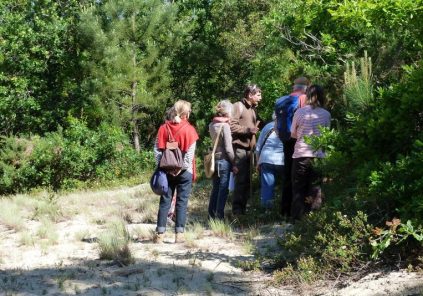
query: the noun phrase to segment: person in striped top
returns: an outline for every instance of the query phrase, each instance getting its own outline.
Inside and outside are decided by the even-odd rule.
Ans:
[[[323,88],[318,85],[312,85],[306,90],[307,100],[307,105],[297,110],[294,115],[291,130],[291,137],[296,138],[293,156],[292,175],[292,185],[293,197],[291,211],[291,217],[295,220],[300,219],[303,215],[311,210],[311,204],[313,200],[313,195],[320,191],[320,186],[312,186],[319,179],[313,167],[314,158],[324,158],[324,152],[320,150],[316,151],[308,144],[304,141],[306,136],[319,136],[320,132],[319,127],[330,127],[331,114],[323,108],[325,99]]]

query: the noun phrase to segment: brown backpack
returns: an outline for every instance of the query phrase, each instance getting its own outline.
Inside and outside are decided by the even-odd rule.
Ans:
[[[167,124],[166,125],[168,136],[168,140],[166,143],[166,147],[163,153],[159,164],[159,168],[169,174],[173,176],[177,176],[180,172],[182,168],[184,163],[183,154],[179,147],[179,143],[175,140],[175,136],[179,133],[186,124],[180,127],[177,132],[173,136]]]

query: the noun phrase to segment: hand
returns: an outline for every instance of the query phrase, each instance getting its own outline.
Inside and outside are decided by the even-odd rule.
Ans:
[[[232,171],[235,175],[236,174],[239,172],[239,169],[235,166],[233,166]]]
[[[256,170],[259,174],[261,169],[260,166],[260,165],[256,165]]]
[[[259,131],[259,128],[257,127],[252,127],[254,128],[249,128],[250,133],[255,134]]]

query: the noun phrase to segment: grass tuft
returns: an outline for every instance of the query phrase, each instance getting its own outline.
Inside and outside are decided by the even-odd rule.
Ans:
[[[128,265],[134,262],[129,245],[131,239],[128,231],[123,221],[121,220],[116,220],[107,225],[107,230],[99,236],[98,244],[99,248],[99,253],[100,259],[114,260],[123,265]]]
[[[234,238],[234,235],[231,224],[233,224],[226,221],[217,219],[210,219],[209,222],[209,226],[212,231],[216,236],[232,239]]]

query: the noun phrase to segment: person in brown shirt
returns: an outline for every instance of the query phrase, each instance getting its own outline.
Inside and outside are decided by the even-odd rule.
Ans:
[[[235,165],[238,171],[234,176],[235,185],[233,195],[232,212],[234,215],[245,214],[247,202],[250,196],[249,188],[250,186],[250,159],[251,155],[254,151],[255,141],[255,136],[259,130],[258,124],[261,122],[257,119],[256,108],[261,100],[261,89],[255,85],[248,85],[244,92],[244,98],[240,101],[233,104],[232,119],[231,117],[230,126],[232,134],[232,140],[235,157]]]

